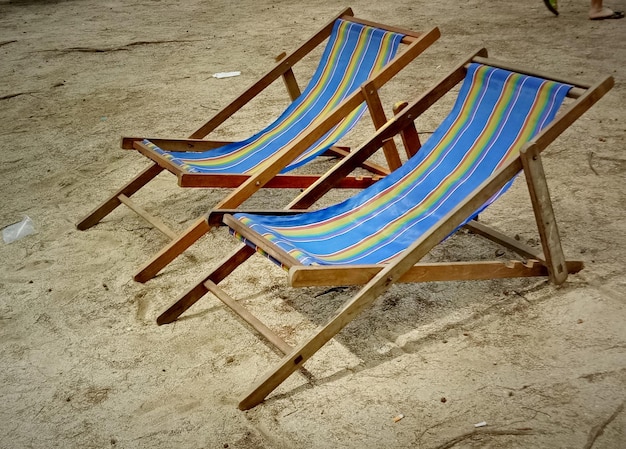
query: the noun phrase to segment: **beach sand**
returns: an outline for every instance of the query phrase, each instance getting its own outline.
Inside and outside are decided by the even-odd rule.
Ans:
[[[1,229],[30,216],[37,232],[0,248],[0,448],[470,448],[624,448],[626,443],[626,309],[625,156],[626,116],[626,20],[588,21],[586,2],[560,1],[560,17],[551,15],[541,2],[360,0],[345,6],[331,0],[260,2],[249,0],[37,1],[0,1]],[[356,16],[419,31],[439,26],[443,37],[382,90],[386,113],[396,101],[415,99],[475,48],[486,47],[493,58],[592,83],[607,75],[615,76],[616,86],[547,149],[543,158],[566,256],[584,261],[585,269],[558,288],[541,279],[414,284],[394,287],[306,363],[307,376],[298,371],[256,408],[242,413],[237,402],[280,357],[212,296],[203,299],[172,325],[156,326],[155,317],[238,245],[223,228],[212,231],[145,285],[132,281],[134,271],[166,244],[168,239],[122,207],[89,230],[77,231],[74,223],[148,164],[138,153],[119,149],[120,136],[186,137],[272,66],[276,55],[296,47],[346,6],[353,7]],[[357,289],[289,288],[284,271],[256,255],[223,284],[292,345],[318,328]],[[180,189],[171,174],[163,173],[135,198],[180,232],[224,197],[227,191]],[[511,190],[480,217],[485,222],[536,247],[538,238],[524,180],[518,178]],[[251,134],[289,103],[280,81],[214,133],[213,139],[237,139]],[[429,254],[430,261],[495,258],[498,247],[478,237],[461,233]],[[274,190],[255,194],[244,206],[283,208],[297,192]],[[445,101],[416,123],[425,140],[440,121],[451,103]],[[355,146],[374,131],[366,119],[345,141]],[[311,58],[294,71],[302,86],[316,62]],[[214,79],[214,72],[241,71],[237,77]],[[345,191],[325,197],[320,204],[336,202]],[[306,168],[320,171],[329,163],[320,161]],[[624,0],[614,0],[610,7],[625,9]]]

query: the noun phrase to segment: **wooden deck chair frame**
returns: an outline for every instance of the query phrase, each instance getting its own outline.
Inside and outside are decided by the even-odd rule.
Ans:
[[[573,86],[568,95],[574,101],[562,107],[557,117],[525,146],[518,157],[512,159],[469,195],[452,211],[390,263],[385,265],[345,266],[304,266],[284,251],[243,225],[226,211],[214,211],[209,219],[213,225],[221,221],[289,269],[290,286],[364,285],[358,293],[347,301],[314,335],[296,347],[291,347],[217,285],[256,251],[243,243],[206,277],[190,289],[156,320],[160,324],[172,322],[208,292],[212,293],[255,329],[262,336],[284,354],[284,358],[260,380],[239,404],[239,409],[249,409],[260,403],[279,385],[311,357],[334,336],[395,283],[460,280],[476,280],[513,277],[546,276],[557,285],[563,283],[569,274],[582,270],[582,262],[565,260],[540,156],[541,152],[558,136],[607,92],[613,85],[613,79],[608,77],[593,85],[553,77],[487,59],[483,48],[459,65],[430,91],[406,107],[377,132],[375,136],[344,159],[291,204],[292,208],[307,207],[389,139],[400,133],[414,134],[414,120],[441,97],[463,79],[466,65],[472,61],[521,73],[567,83]],[[474,221],[465,226],[471,230],[516,252],[529,260],[508,262],[496,261],[441,263],[418,263],[428,252],[457,228],[520,170],[524,172],[539,233],[543,251],[539,251]],[[287,215],[295,210],[269,212]]]
[[[336,20],[341,19],[404,34],[402,42],[408,46],[393,58],[382,70],[372,77],[326,116],[315,124],[310,125],[309,130],[291,144],[277,152],[271,159],[265,169],[254,174],[207,174],[187,173],[164,157],[150,150],[142,143],[143,137],[123,137],[121,145],[123,149],[133,149],[152,160],[152,164],[79,221],[76,226],[80,230],[86,230],[96,224],[120,205],[124,204],[172,240],[140,269],[133,278],[140,283],[152,278],[196,241],[211,229],[206,215],[195,220],[189,228],[178,235],[157,217],[153,216],[129,198],[165,169],[177,176],[179,186],[201,188],[233,188],[232,192],[215,206],[219,209],[239,207],[243,202],[261,188],[296,188],[305,189],[319,179],[319,175],[280,174],[281,170],[294,160],[312,144],[362,103],[366,104],[376,130],[387,121],[378,92],[380,88],[441,36],[438,27],[422,34],[354,17],[352,10],[347,8],[325,25],[307,41],[287,56],[281,55],[278,63],[265,75],[203,125],[187,139],[146,138],[163,149],[170,151],[205,151],[225,145],[230,142],[204,140],[208,135],[276,80],[282,77],[292,100],[301,94],[293,72],[292,67],[329,37]],[[362,166],[372,172],[373,176],[351,176],[343,178],[335,187],[340,188],[364,188],[389,172],[386,168],[363,161]],[[390,139],[382,147],[390,170],[395,169],[401,164],[399,154],[394,142]],[[348,153],[345,148],[333,147],[326,153],[344,158]]]

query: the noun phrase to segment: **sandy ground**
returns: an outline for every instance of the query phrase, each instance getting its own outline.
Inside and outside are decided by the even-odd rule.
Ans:
[[[561,0],[561,17],[553,17],[539,1],[355,1],[350,6],[331,1],[209,1],[26,1],[0,1],[1,228],[31,216],[37,233],[10,244],[0,243],[0,395],[0,448],[208,448],[448,447],[626,448],[626,373],[625,188],[626,21],[587,21],[585,1]],[[245,413],[237,410],[238,399],[279,357],[213,298],[206,298],[174,325],[156,326],[155,317],[235,244],[222,228],[210,234],[144,286],[131,280],[135,269],[166,243],[165,238],[122,207],[89,231],[76,231],[74,223],[147,163],[140,155],[118,149],[120,135],[186,136],[271,66],[274,56],[300,43],[343,7],[352,6],[358,16],[417,30],[440,26],[442,38],[383,91],[384,104],[415,97],[450,69],[460,57],[483,45],[496,58],[591,82],[603,75],[614,75],[617,86],[549,148],[544,159],[566,253],[585,262],[586,268],[558,289],[541,279],[416,285],[394,288],[307,363],[311,377],[296,373],[259,406]],[[257,256],[225,284],[292,343],[308,334],[356,290],[290,289],[283,271]],[[150,184],[138,198],[180,230],[223,197],[224,191],[181,191],[167,173]],[[519,182],[483,216],[486,222],[535,245],[538,241],[523,183]],[[287,104],[287,95],[279,82],[268,93],[216,132],[216,138],[244,137]],[[461,234],[432,253],[433,260],[492,257],[498,248],[478,237]],[[249,205],[283,207],[295,192],[272,191],[253,196]],[[427,134],[445,111],[443,106],[417,124]],[[347,139],[357,144],[371,131],[368,124]],[[240,70],[242,76],[216,80],[213,72]],[[311,60],[295,73],[306,80]],[[625,0],[612,0],[613,9],[626,9]]]

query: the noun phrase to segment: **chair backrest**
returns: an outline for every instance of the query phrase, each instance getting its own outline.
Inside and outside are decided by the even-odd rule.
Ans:
[[[237,218],[271,240],[304,264],[366,264],[386,262],[408,247],[417,237],[434,225],[477,187],[491,176],[496,169],[512,158],[519,156],[520,149],[553,119],[571,86],[488,66],[473,63],[468,68],[466,76],[453,109],[416,155],[401,167],[380,181],[340,204],[314,212],[287,217],[256,217],[252,215],[236,214]],[[503,193],[512,181],[486,203],[476,214]]]
[[[305,128],[332,110],[393,58],[404,35],[349,21],[337,19],[316,71],[303,92],[277,119],[261,131],[247,139],[204,153],[164,152],[147,141],[143,142],[190,173],[253,173],[273,154],[298,138]],[[288,171],[304,164],[322,153],[336,142],[355,125],[364,112],[366,104],[362,104],[329,131],[283,171]]]

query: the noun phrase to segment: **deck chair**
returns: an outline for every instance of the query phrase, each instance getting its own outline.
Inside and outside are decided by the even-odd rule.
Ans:
[[[180,187],[209,188],[232,188],[232,192],[218,204],[217,208],[236,208],[262,187],[275,188],[307,188],[320,176],[285,174],[323,154],[346,156],[346,151],[334,144],[352,128],[367,109],[377,129],[387,121],[377,91],[440,36],[437,28],[425,33],[417,33],[355,18],[351,9],[346,9],[290,55],[282,58],[274,68],[195,132],[187,139],[170,139],[127,137],[122,139],[122,148],[136,150],[151,160],[150,166],[91,212],[76,225],[79,230],[89,229],[121,204],[126,205],[173,240],[139,270],[134,279],[141,282],[149,280],[199,238],[210,230],[205,217],[198,218],[187,230],[178,235],[157,218],[128,198],[165,169],[176,175]],[[258,133],[243,141],[230,143],[204,140],[207,135],[282,75],[293,102],[275,121]],[[369,185],[401,164],[394,142],[385,142],[383,149],[389,169],[365,161],[363,166],[373,172],[374,176],[345,178],[338,187],[359,188]],[[300,92],[291,67],[328,38],[318,67],[304,91]],[[407,44],[407,48],[397,54],[401,43]]]
[[[559,135],[612,87],[613,79],[608,77],[593,85],[538,74],[491,60],[482,49],[463,61],[430,91],[405,107],[373,136],[292,202],[291,208],[307,207],[389,139],[403,133],[409,136],[415,132],[414,120],[462,80],[458,96],[451,111],[434,133],[408,162],[385,178],[338,205],[313,211],[287,210],[261,213],[214,211],[208,219],[215,225],[220,220],[243,243],[207,276],[189,290],[156,320],[160,324],[171,323],[209,291],[234,311],[283,354],[284,358],[258,382],[239,404],[241,410],[254,407],[303,364],[345,326],[395,283],[547,276],[556,284],[564,282],[569,274],[582,269],[582,262],[565,260],[542,166],[540,153]],[[295,347],[289,345],[217,285],[256,251],[288,270],[289,284],[294,287],[364,285],[309,339]],[[525,174],[543,250],[530,247],[474,220],[478,213],[502,195],[520,171]],[[418,263],[430,250],[463,226],[522,255],[522,261],[491,261],[436,263]]]

